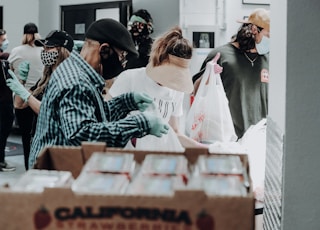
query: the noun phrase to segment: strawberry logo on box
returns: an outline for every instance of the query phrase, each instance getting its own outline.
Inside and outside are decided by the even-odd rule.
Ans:
[[[39,230],[44,228],[48,226],[50,223],[52,219],[47,209],[43,206],[41,206],[34,214],[34,224],[36,229]]]
[[[211,215],[207,214],[205,210],[203,210],[198,214],[197,218],[198,217],[196,221],[196,225],[199,230],[214,230],[215,228],[215,224],[214,219]]]

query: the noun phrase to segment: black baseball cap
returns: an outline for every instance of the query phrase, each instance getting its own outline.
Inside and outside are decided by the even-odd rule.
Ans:
[[[27,23],[24,27],[24,34],[33,34],[38,33],[38,29],[36,25],[36,24],[29,22],[31,23]]]
[[[35,45],[38,46],[57,47],[64,47],[71,52],[73,49],[74,44],[73,39],[67,32],[59,30],[53,30],[47,35],[45,39],[41,39],[35,40]]]
[[[132,55],[138,56],[138,53],[136,49],[133,41],[131,35],[125,26],[119,22],[113,19],[109,18],[105,18],[96,21],[91,24],[86,32],[85,37],[99,42],[100,43],[109,43],[110,45],[128,52],[128,53]]]

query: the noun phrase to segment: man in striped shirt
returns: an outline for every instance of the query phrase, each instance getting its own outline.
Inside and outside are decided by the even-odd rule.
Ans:
[[[106,80],[117,76],[125,67],[127,55],[138,55],[131,37],[125,26],[113,19],[101,19],[91,24],[86,33],[86,38],[80,54],[73,51],[69,57],[59,65],[52,75],[41,103],[36,132],[32,143],[29,161],[29,168],[33,167],[39,154],[44,147],[56,145],[69,146],[80,146],[82,141],[103,141],[110,147],[123,147],[130,139],[142,137],[148,134],[154,135],[159,137],[168,132],[168,125],[163,123],[162,119],[143,111],[153,102],[149,96],[138,92],[127,93],[114,98],[110,101],[105,102],[101,94]],[[127,116],[132,110],[141,110],[139,114]]]

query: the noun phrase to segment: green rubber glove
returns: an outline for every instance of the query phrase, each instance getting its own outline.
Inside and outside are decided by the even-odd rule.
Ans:
[[[163,119],[157,116],[150,112],[144,112],[143,114],[146,118],[147,119],[150,126],[150,130],[149,132],[150,134],[155,136],[160,137],[164,134],[167,134],[169,129],[169,125],[164,122]]]
[[[80,53],[81,50],[83,46],[84,42],[85,41],[79,40],[74,40],[74,43],[73,50],[75,50]]]
[[[20,63],[18,69],[19,67],[19,71],[20,79],[25,82],[27,80],[30,67],[29,69],[29,67],[30,63],[28,61],[24,61]]]
[[[6,81],[7,86],[17,95],[21,97],[26,103],[28,99],[31,94],[19,81],[15,74],[14,74],[12,70],[8,70],[9,75],[10,73],[11,78],[8,78]]]
[[[150,96],[145,93],[138,93],[134,92],[133,94],[134,100],[139,110],[143,112],[144,111],[146,110],[153,101],[153,100]]]

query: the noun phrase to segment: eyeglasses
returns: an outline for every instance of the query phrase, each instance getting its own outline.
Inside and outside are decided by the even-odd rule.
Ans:
[[[258,32],[259,33],[265,28],[260,27],[256,25]]]

